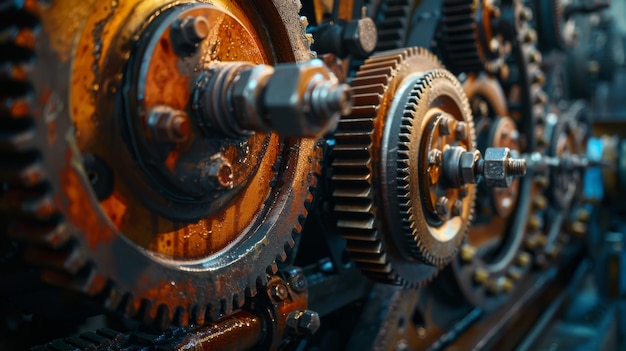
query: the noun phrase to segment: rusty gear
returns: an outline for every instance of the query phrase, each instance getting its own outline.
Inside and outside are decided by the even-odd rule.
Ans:
[[[471,218],[474,198],[474,185],[468,185],[463,198],[457,189],[449,190],[452,200],[443,206],[451,210],[457,198],[462,202],[460,214],[440,217],[437,213],[438,192],[446,194],[444,190],[437,190],[427,171],[430,146],[442,148],[450,141],[444,134],[432,136],[431,132],[445,122],[451,128],[462,122],[467,123],[469,131],[466,137],[454,142],[469,150],[474,150],[473,127],[467,101],[459,83],[453,75],[443,69],[434,56],[419,47],[376,54],[365,62],[352,82],[355,100],[355,106],[351,114],[342,118],[335,134],[336,144],[334,151],[333,171],[335,210],[338,217],[338,227],[347,241],[347,250],[357,265],[369,276],[377,280],[413,288],[432,277],[437,269],[452,258],[466,231]],[[421,210],[421,198],[429,204],[429,209]],[[424,147],[420,140],[431,143]]]
[[[154,191],[153,186],[168,174],[155,172],[153,162],[139,170],[131,153],[124,148],[126,138],[136,137],[135,124],[125,124],[123,117],[166,102],[173,110],[162,109],[151,128],[145,131],[147,142],[138,146],[134,152],[154,143],[170,157],[163,162],[173,166],[179,151],[199,144],[198,130],[189,127],[185,113],[188,97],[181,94],[191,86],[176,72],[178,59],[201,70],[213,61],[248,60],[254,63],[301,62],[312,58],[302,19],[298,16],[299,2],[272,2],[263,6],[245,2],[211,5],[197,2],[125,1],[105,2],[87,1],[79,3],[55,2],[48,4],[24,1],[22,8],[6,10],[23,12],[20,35],[14,39],[15,52],[29,54],[9,57],[9,92],[0,111],[2,134],[1,181],[10,184],[1,209],[14,215],[7,232],[18,241],[29,244],[24,260],[43,268],[43,280],[102,297],[108,307],[156,326],[201,324],[240,307],[247,296],[254,295],[258,282],[266,282],[267,272],[276,273],[276,261],[285,259],[285,248],[293,244],[292,234],[299,232],[319,169],[320,152],[314,139],[282,139],[274,134],[258,133],[246,140],[226,141],[216,137],[204,145],[220,152],[221,167],[214,167],[212,159],[206,161],[208,185],[216,194],[229,194],[218,202],[204,198],[210,205],[198,205],[198,195],[170,194],[171,190]],[[156,84],[148,87],[138,100],[124,101],[135,68],[125,62],[147,46],[145,59],[136,64],[151,64],[141,74],[151,74]],[[231,41],[244,51],[229,50],[222,44],[219,51],[210,51],[220,39],[217,28],[229,25],[244,45]],[[235,162],[259,145],[262,152],[254,154],[244,181],[233,170]],[[146,30],[164,35],[155,47],[142,33]],[[31,68],[25,64],[33,53],[46,58]],[[33,40],[38,13],[43,23],[39,39]],[[246,14],[259,12],[266,22],[250,21]],[[212,21],[192,20],[186,17],[215,16]],[[254,40],[264,40],[276,50],[268,50]],[[85,14],[83,18],[67,18],[76,14]],[[262,38],[249,34],[256,30]],[[175,34],[178,27],[185,35]],[[165,99],[149,100],[158,95]],[[215,181],[210,180],[213,167]]]

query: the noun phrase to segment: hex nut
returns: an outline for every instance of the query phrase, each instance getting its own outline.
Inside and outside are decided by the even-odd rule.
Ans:
[[[268,120],[264,118],[262,108],[258,103],[262,95],[267,82],[274,72],[274,68],[266,65],[260,65],[249,69],[245,69],[240,72],[238,78],[232,85],[231,96],[232,106],[234,110],[239,127],[245,130],[250,131],[260,130],[263,131],[271,131],[271,126]]]
[[[339,83],[330,73],[321,60],[312,60],[306,63],[292,64],[284,64],[276,66],[274,73],[268,81],[262,98],[265,113],[269,118],[273,130],[284,136],[310,136],[323,134],[330,128],[329,124],[337,124],[332,121],[339,119],[341,108],[330,115],[319,114],[319,109],[315,105],[320,99],[314,96],[316,86],[332,81],[338,87]],[[332,95],[330,86],[326,86],[327,94],[321,98],[322,100]]]
[[[478,182],[477,171],[477,162],[481,159],[481,155],[480,151],[476,150],[472,152],[464,152],[461,156],[460,161],[461,171],[461,175],[464,183],[466,184],[470,183],[474,184]]]
[[[378,34],[376,26],[372,19],[366,17],[351,21],[347,23],[342,33],[342,41],[349,53],[358,58],[365,58],[373,52],[376,46],[378,38]]]
[[[511,185],[513,177],[508,174],[507,166],[508,160],[512,157],[509,148],[488,148],[485,153],[483,175],[487,186],[505,188]]]
[[[312,335],[319,329],[320,325],[320,321],[319,314],[316,312],[308,310],[302,311],[294,311],[289,314],[287,318],[286,323],[287,327],[291,329],[291,331],[297,334],[308,335]]]

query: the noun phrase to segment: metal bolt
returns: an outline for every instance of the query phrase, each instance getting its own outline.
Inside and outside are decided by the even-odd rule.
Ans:
[[[544,74],[539,70],[536,70],[532,73],[531,78],[531,82],[534,84],[544,85],[546,79]]]
[[[462,215],[463,208],[463,204],[461,200],[457,199],[453,204],[451,213],[453,217],[460,216]]]
[[[289,329],[296,334],[307,335],[312,335],[319,329],[320,325],[320,321],[319,314],[316,312],[308,310],[302,311],[294,311],[289,314],[286,320],[286,324]]]
[[[185,112],[173,109],[167,106],[157,106],[152,108],[147,117],[147,124],[154,139],[161,142],[169,142],[180,143],[187,140],[191,131],[191,125],[188,117]]]
[[[508,293],[512,291],[514,286],[513,282],[509,278],[503,277],[501,283],[502,291],[506,293]]]
[[[274,299],[278,301],[282,301],[288,298],[289,292],[287,287],[283,284],[276,284],[271,290],[271,294]]]
[[[489,277],[489,272],[487,271],[483,268],[477,268],[475,272],[474,273],[474,279],[477,283],[481,284],[485,284],[488,281]]]
[[[528,55],[529,55],[529,59],[530,63],[534,63],[537,64],[541,63],[542,59],[541,53],[538,50],[534,49],[530,51]]]
[[[373,52],[376,46],[378,39],[378,33],[377,28],[373,20],[366,17],[348,22],[345,27],[342,34],[343,44],[347,50],[347,52],[358,58],[365,58]]]
[[[539,243],[538,245],[537,239],[535,236],[531,236],[525,239],[525,247],[531,250],[532,250],[538,247]]]
[[[510,267],[508,273],[507,272],[508,277],[514,281],[517,281],[521,279],[522,272],[519,268],[512,266],[514,267]]]
[[[441,166],[443,160],[442,159],[443,154],[442,153],[439,149],[434,149],[430,151],[429,152],[428,157],[428,161],[429,165],[434,166]]]
[[[541,225],[542,221],[540,217],[536,215],[534,215],[529,218],[527,225],[530,230],[534,230],[538,229]]]
[[[467,137],[467,125],[466,123],[462,121],[458,121],[456,124],[455,129],[455,138],[460,141],[465,140]]]
[[[545,197],[541,195],[538,195],[534,197],[533,202],[534,205],[537,209],[542,210],[546,209],[547,205],[547,201]]]
[[[179,44],[185,44],[190,46],[194,46],[198,44],[208,37],[210,31],[210,27],[207,19],[204,17],[198,16],[200,17],[186,17],[178,22],[177,29],[178,29],[176,37],[180,40]]]
[[[209,162],[206,172],[207,179],[209,182],[209,187],[216,187],[219,189],[231,189],[234,185],[234,178],[233,169],[229,161],[224,157],[220,154],[212,156]]]
[[[529,264],[531,259],[529,254],[525,252],[521,252],[516,258],[516,262],[518,265],[523,267],[528,265]]]
[[[443,196],[439,198],[438,199],[436,205],[437,212],[438,212],[441,217],[443,217],[447,216],[448,212],[448,208],[449,200],[447,197]]]
[[[519,17],[521,21],[529,21],[533,18],[533,14],[531,9],[527,7],[524,7],[520,12]]]
[[[586,224],[580,221],[574,221],[570,226],[570,232],[575,235],[579,237],[580,237],[584,236],[587,232],[587,228]]]
[[[290,269],[286,272],[287,280],[290,287],[295,291],[299,293],[303,292],[307,289],[307,284],[306,279],[303,272],[301,268],[295,267]]]
[[[511,176],[521,176],[526,174],[527,168],[526,161],[525,159],[511,158],[509,158],[507,164],[507,173]]]
[[[461,247],[460,252],[460,256],[463,261],[468,262],[472,261],[475,256],[476,252],[476,250],[473,246],[465,244]]]
[[[453,118],[445,115],[444,114],[439,121],[439,134],[442,136],[446,136],[450,134],[450,123],[452,122]]]
[[[526,43],[535,43],[537,40],[537,35],[535,30],[533,29],[529,29],[524,33],[523,37],[523,41]]]

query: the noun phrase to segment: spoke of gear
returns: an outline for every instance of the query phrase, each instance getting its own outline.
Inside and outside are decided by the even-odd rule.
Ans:
[[[448,141],[443,135],[432,140],[429,133],[442,123],[444,113],[450,116],[450,129],[458,122],[467,123],[469,131],[467,139],[460,141],[469,151],[474,149],[473,127],[465,95],[455,77],[443,69],[434,56],[420,47],[377,54],[365,62],[352,82],[356,106],[350,115],[343,117],[335,134],[336,142],[334,150],[333,173],[335,208],[338,218],[338,227],[347,241],[347,251],[366,275],[380,281],[413,288],[433,277],[438,268],[452,258],[466,231],[472,212],[474,188],[469,185],[464,199],[454,193],[448,207],[456,206],[457,215],[438,217],[434,208],[438,198],[431,193],[430,184],[423,184],[424,179],[430,179],[424,171],[428,168],[423,153],[429,146],[422,146],[421,140],[430,140],[435,146]],[[420,193],[429,199],[431,209],[422,211]]]

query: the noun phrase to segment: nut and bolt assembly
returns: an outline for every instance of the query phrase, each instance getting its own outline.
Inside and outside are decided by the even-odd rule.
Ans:
[[[287,326],[293,333],[301,335],[312,335],[319,329],[320,325],[320,318],[318,313],[313,311],[307,310],[303,310],[299,311],[294,311],[289,314],[286,321]]]

